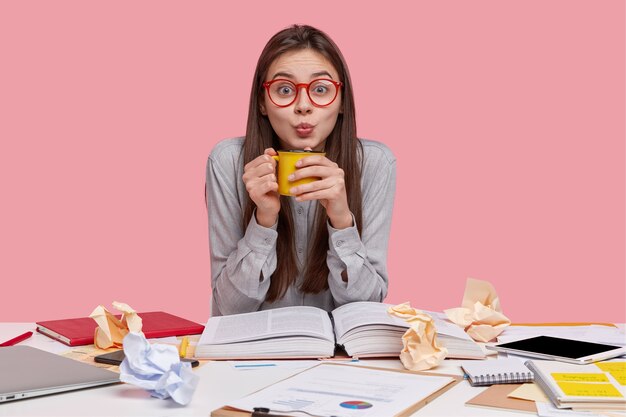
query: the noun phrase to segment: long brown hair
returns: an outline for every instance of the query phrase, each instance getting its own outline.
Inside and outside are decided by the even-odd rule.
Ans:
[[[325,150],[327,158],[337,163],[345,171],[345,183],[349,207],[355,218],[359,233],[361,233],[362,211],[361,179],[362,147],[356,136],[356,124],[353,91],[348,68],[342,55],[336,44],[323,32],[310,26],[302,25],[294,25],[279,32],[271,38],[260,55],[256,68],[251,92],[246,134],[243,149],[244,165],[263,153],[265,148],[279,149],[279,142],[267,116],[263,116],[259,109],[265,93],[263,86],[270,65],[281,55],[289,51],[311,49],[319,53],[330,61],[339,74],[339,80],[343,83],[342,106],[334,128],[326,141]],[[270,286],[265,301],[272,302],[283,297],[287,289],[295,280],[299,272],[295,250],[294,237],[294,224],[291,211],[290,197],[281,196],[281,207],[278,218],[277,259],[277,267],[271,278]],[[328,246],[327,214],[323,208],[317,203],[312,241],[304,268],[304,280],[299,289],[305,293],[318,293],[328,288],[328,277],[329,271],[326,261]],[[244,230],[252,217],[255,205],[248,195],[242,218]]]

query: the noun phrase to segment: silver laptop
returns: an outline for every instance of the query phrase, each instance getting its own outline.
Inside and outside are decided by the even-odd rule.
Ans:
[[[0,403],[38,396],[109,384],[119,382],[119,375],[114,372],[28,346],[12,346],[10,347],[0,347]]]

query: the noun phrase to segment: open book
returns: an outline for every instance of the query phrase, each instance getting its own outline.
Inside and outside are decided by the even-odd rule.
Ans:
[[[390,305],[376,302],[354,302],[339,307],[329,313],[319,308],[306,306],[295,306],[227,316],[212,317],[208,321],[195,350],[195,357],[215,359],[247,359],[300,357],[305,358],[326,358],[334,356],[336,349],[343,348],[350,357],[377,357],[398,356],[403,347],[402,336],[409,327],[407,323],[398,318],[389,316],[386,311]],[[448,358],[480,359],[485,357],[481,348],[459,327],[443,319],[443,315],[436,313],[429,313],[435,320],[439,344],[448,348]]]

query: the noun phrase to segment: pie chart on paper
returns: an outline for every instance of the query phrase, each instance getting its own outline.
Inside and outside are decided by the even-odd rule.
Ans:
[[[355,410],[363,409],[367,409],[372,407],[373,405],[370,403],[363,401],[347,401],[345,402],[340,403],[341,407],[349,409],[357,409]]]

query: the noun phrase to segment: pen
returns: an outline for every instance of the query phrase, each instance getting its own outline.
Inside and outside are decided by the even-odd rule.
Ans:
[[[251,412],[251,417],[290,417],[289,415],[281,414],[270,414],[271,409],[264,407],[255,407],[254,406],[252,414]]]
[[[5,342],[1,344],[0,343],[0,347],[5,347],[12,346],[31,337],[33,333],[32,331],[29,331]]]
[[[186,357],[187,349],[189,342],[189,340],[187,336],[184,336],[182,340],[179,349],[179,355],[181,358],[185,358]]]
[[[235,368],[256,367],[266,367],[277,366],[276,364],[272,363],[264,363],[262,364],[246,364],[234,365]]]

